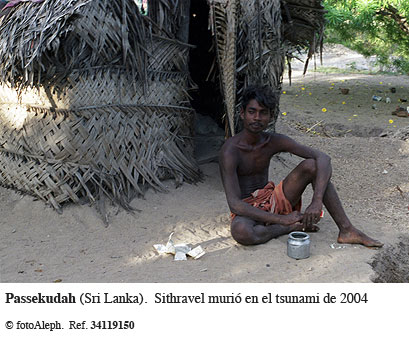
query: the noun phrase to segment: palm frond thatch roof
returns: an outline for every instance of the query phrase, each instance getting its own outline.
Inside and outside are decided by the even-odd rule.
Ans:
[[[307,59],[304,71],[305,74],[309,59],[317,52],[321,52],[322,48],[325,22],[324,16],[325,12],[320,0],[283,0],[284,36],[285,40],[286,52],[287,57],[291,58],[295,52],[299,52],[303,50],[308,49]]]
[[[133,1],[99,1],[100,12],[97,17],[91,13],[89,5],[93,0],[64,0],[60,1],[45,1],[39,4],[21,3],[10,13],[1,19],[0,30],[3,39],[0,48],[0,54],[2,58],[0,66],[0,80],[9,82],[13,86],[33,86],[44,81],[58,81],[58,78],[65,77],[74,70],[81,70],[114,64],[122,66],[142,77],[146,77],[146,44],[148,37],[142,17]],[[79,17],[84,19],[79,21]]]

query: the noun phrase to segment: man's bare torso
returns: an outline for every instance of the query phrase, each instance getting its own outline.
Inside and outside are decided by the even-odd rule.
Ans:
[[[258,189],[262,188],[268,183],[268,172],[271,158],[277,152],[274,146],[274,142],[275,134],[264,133],[261,142],[252,146],[245,145],[240,142],[240,135],[229,140],[229,150],[237,161],[237,173],[239,184],[241,191],[241,199],[249,197],[251,193]]]

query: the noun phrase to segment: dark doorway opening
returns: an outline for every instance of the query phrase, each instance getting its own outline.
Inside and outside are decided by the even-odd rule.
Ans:
[[[190,11],[189,43],[197,47],[190,50],[189,68],[191,77],[199,88],[190,92],[192,98],[191,103],[192,107],[199,113],[203,115],[209,116],[217,123],[219,127],[224,128],[222,121],[222,117],[224,113],[224,107],[219,78],[219,71],[216,59],[216,49],[213,45],[213,38],[211,32],[208,28],[209,6],[206,0],[191,0]]]

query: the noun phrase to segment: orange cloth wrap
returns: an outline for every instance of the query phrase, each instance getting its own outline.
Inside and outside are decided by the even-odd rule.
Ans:
[[[282,215],[286,215],[294,211],[301,211],[301,200],[293,207],[284,194],[283,189],[283,180],[276,186],[271,181],[262,189],[260,189],[253,192],[250,197],[243,199],[243,201],[253,206],[262,210],[271,212]],[[234,219],[237,214],[231,213],[231,218]]]

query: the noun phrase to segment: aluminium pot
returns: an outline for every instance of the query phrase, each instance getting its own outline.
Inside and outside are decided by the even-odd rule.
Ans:
[[[310,238],[308,234],[304,232],[295,231],[295,232],[290,233],[287,242],[287,253],[289,257],[296,259],[304,259],[310,257]]]

